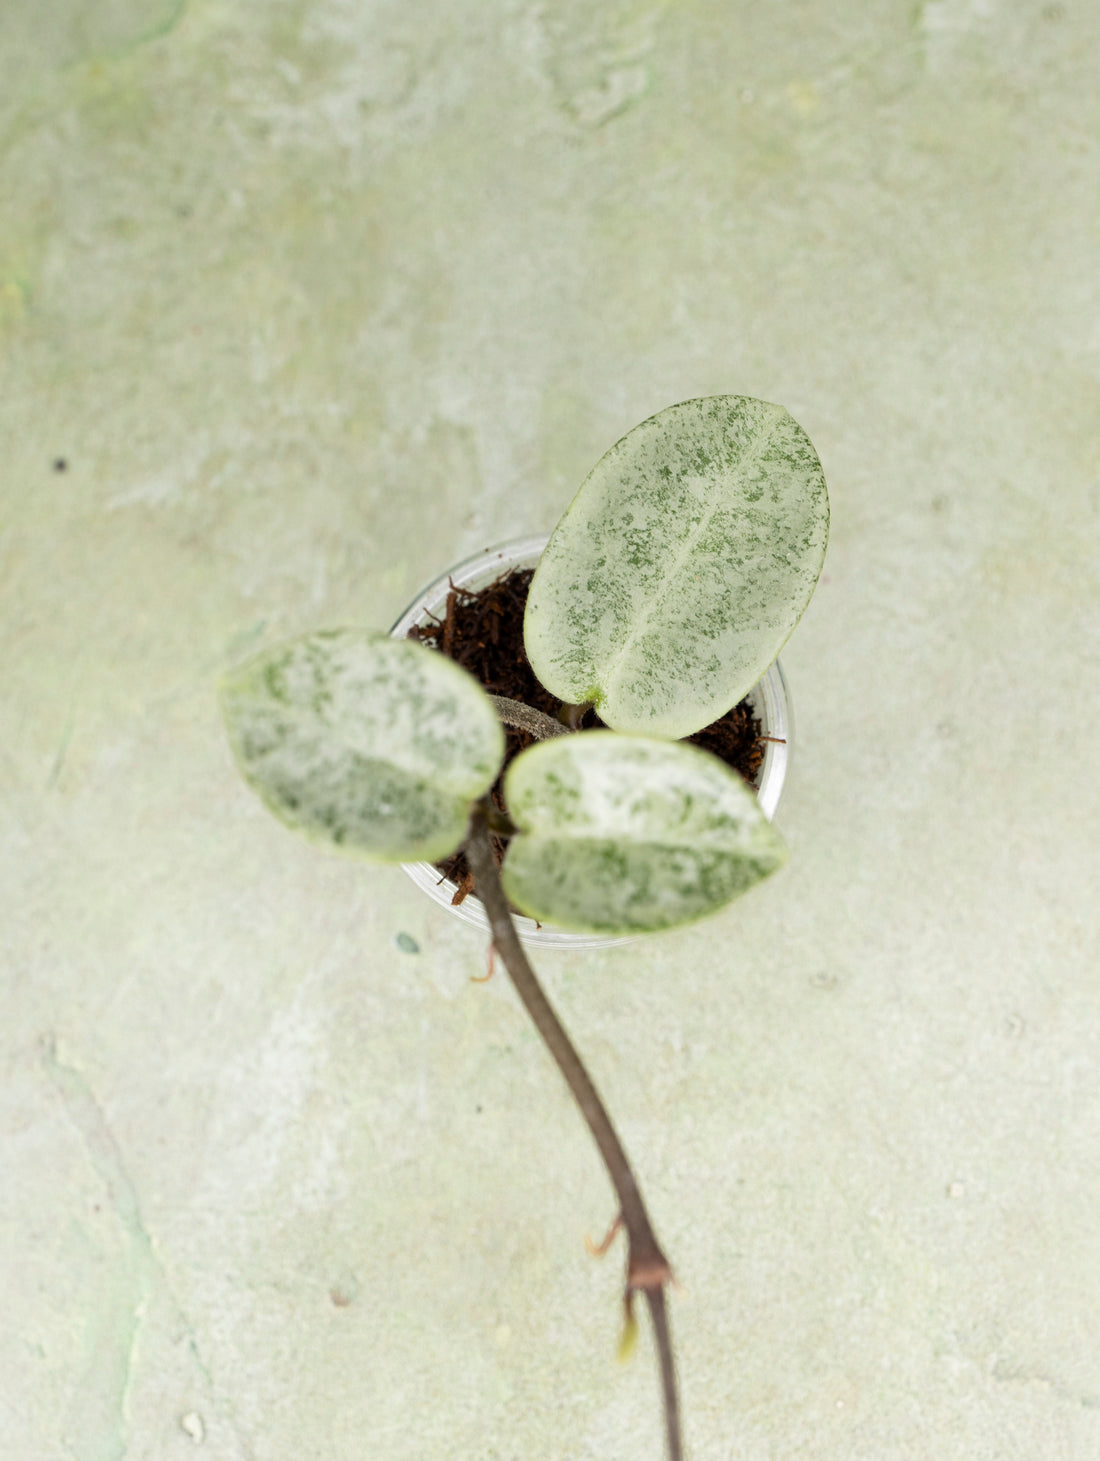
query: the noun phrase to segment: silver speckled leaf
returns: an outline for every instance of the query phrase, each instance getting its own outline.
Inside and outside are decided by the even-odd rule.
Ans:
[[[516,906],[531,917],[569,929],[610,934],[653,931],[697,920],[720,908],[784,863],[786,850],[746,784],[713,755],[689,745],[596,730],[544,741],[520,753],[505,774],[505,796],[511,817],[520,830],[510,842],[501,874],[506,892]]]
[[[386,862],[442,858],[458,848],[466,833],[470,802],[490,787],[503,759],[504,739],[495,711],[475,680],[451,661],[425,647],[356,629],[314,633],[267,649],[225,678],[220,687],[220,703],[234,753],[246,780],[282,822],[315,841],[346,854]]]
[[[748,692],[774,660],[808,604],[823,563],[828,530],[828,498],[820,462],[805,432],[781,406],[746,397],[717,395],[668,407],[631,431],[607,452],[588,476],[549,540],[530,587],[524,637],[530,662],[544,686],[564,701],[595,704],[603,721],[614,729],[673,738],[688,736],[716,719]]]

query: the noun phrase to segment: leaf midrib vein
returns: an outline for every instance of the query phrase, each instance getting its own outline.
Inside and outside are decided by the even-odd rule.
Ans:
[[[671,591],[681,569],[690,557],[696,545],[723,503],[715,502],[691,531],[677,554],[672,568],[657,592],[643,610],[632,629],[616,653],[609,658],[605,681],[606,687],[605,695],[610,698],[621,677],[627,659],[633,646],[645,631],[653,615]],[[759,431],[750,451],[722,480],[738,486],[763,454],[771,440]]]

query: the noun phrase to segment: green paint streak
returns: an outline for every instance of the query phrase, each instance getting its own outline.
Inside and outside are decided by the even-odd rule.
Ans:
[[[187,11],[189,0],[170,0],[158,17],[126,38],[113,41],[107,39],[93,40],[90,48],[85,54],[61,68],[62,73],[80,69],[90,64],[121,61],[131,57],[145,46],[169,35],[179,26]]]
[[[61,1096],[68,1115],[80,1135],[127,1240],[126,1260],[113,1290],[108,1292],[96,1312],[87,1317],[88,1359],[70,1404],[66,1427],[66,1446],[75,1461],[123,1461],[128,1446],[127,1402],[142,1311],[161,1274],[149,1234],[143,1226],[137,1194],[125,1170],[119,1147],[82,1073],[59,1060],[52,1040],[45,1049],[43,1063],[48,1077]]]
[[[58,782],[73,732],[75,724],[75,708],[71,708],[69,713],[47,782],[47,789],[52,790]]]

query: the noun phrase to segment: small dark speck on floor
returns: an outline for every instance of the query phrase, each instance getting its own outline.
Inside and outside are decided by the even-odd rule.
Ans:
[[[62,457],[58,457],[53,462],[53,469],[55,472],[62,473],[66,471],[68,467],[68,460]]]
[[[406,932],[402,931],[397,933],[394,939],[394,943],[398,949],[405,953],[414,954],[419,953],[419,946],[416,940]]]

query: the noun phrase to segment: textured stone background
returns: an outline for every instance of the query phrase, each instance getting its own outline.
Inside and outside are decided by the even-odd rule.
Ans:
[[[669,402],[712,391],[756,394],[788,405],[820,449],[835,505],[827,579],[784,657],[800,721],[795,767],[779,818],[793,851],[789,870],[714,922],[629,949],[543,956],[545,976],[618,1114],[684,1287],[673,1307],[694,1461],[1093,1461],[1100,1452],[1100,1010],[1096,907],[1100,295],[1097,266],[1100,10],[1079,0],[532,2],[528,0],[6,0],[0,12],[0,820],[3,914],[0,1450],[21,1461],[613,1460],[661,1454],[649,1353],[615,1365],[619,1260],[589,1261],[580,1241],[611,1217],[610,1193],[571,1108],[502,980],[473,986],[485,948],[393,871],[328,860],[282,831],[236,780],[213,707],[216,675],[256,645],[318,624],[389,624],[420,585],[469,550],[552,525],[588,466],[627,428]]]

